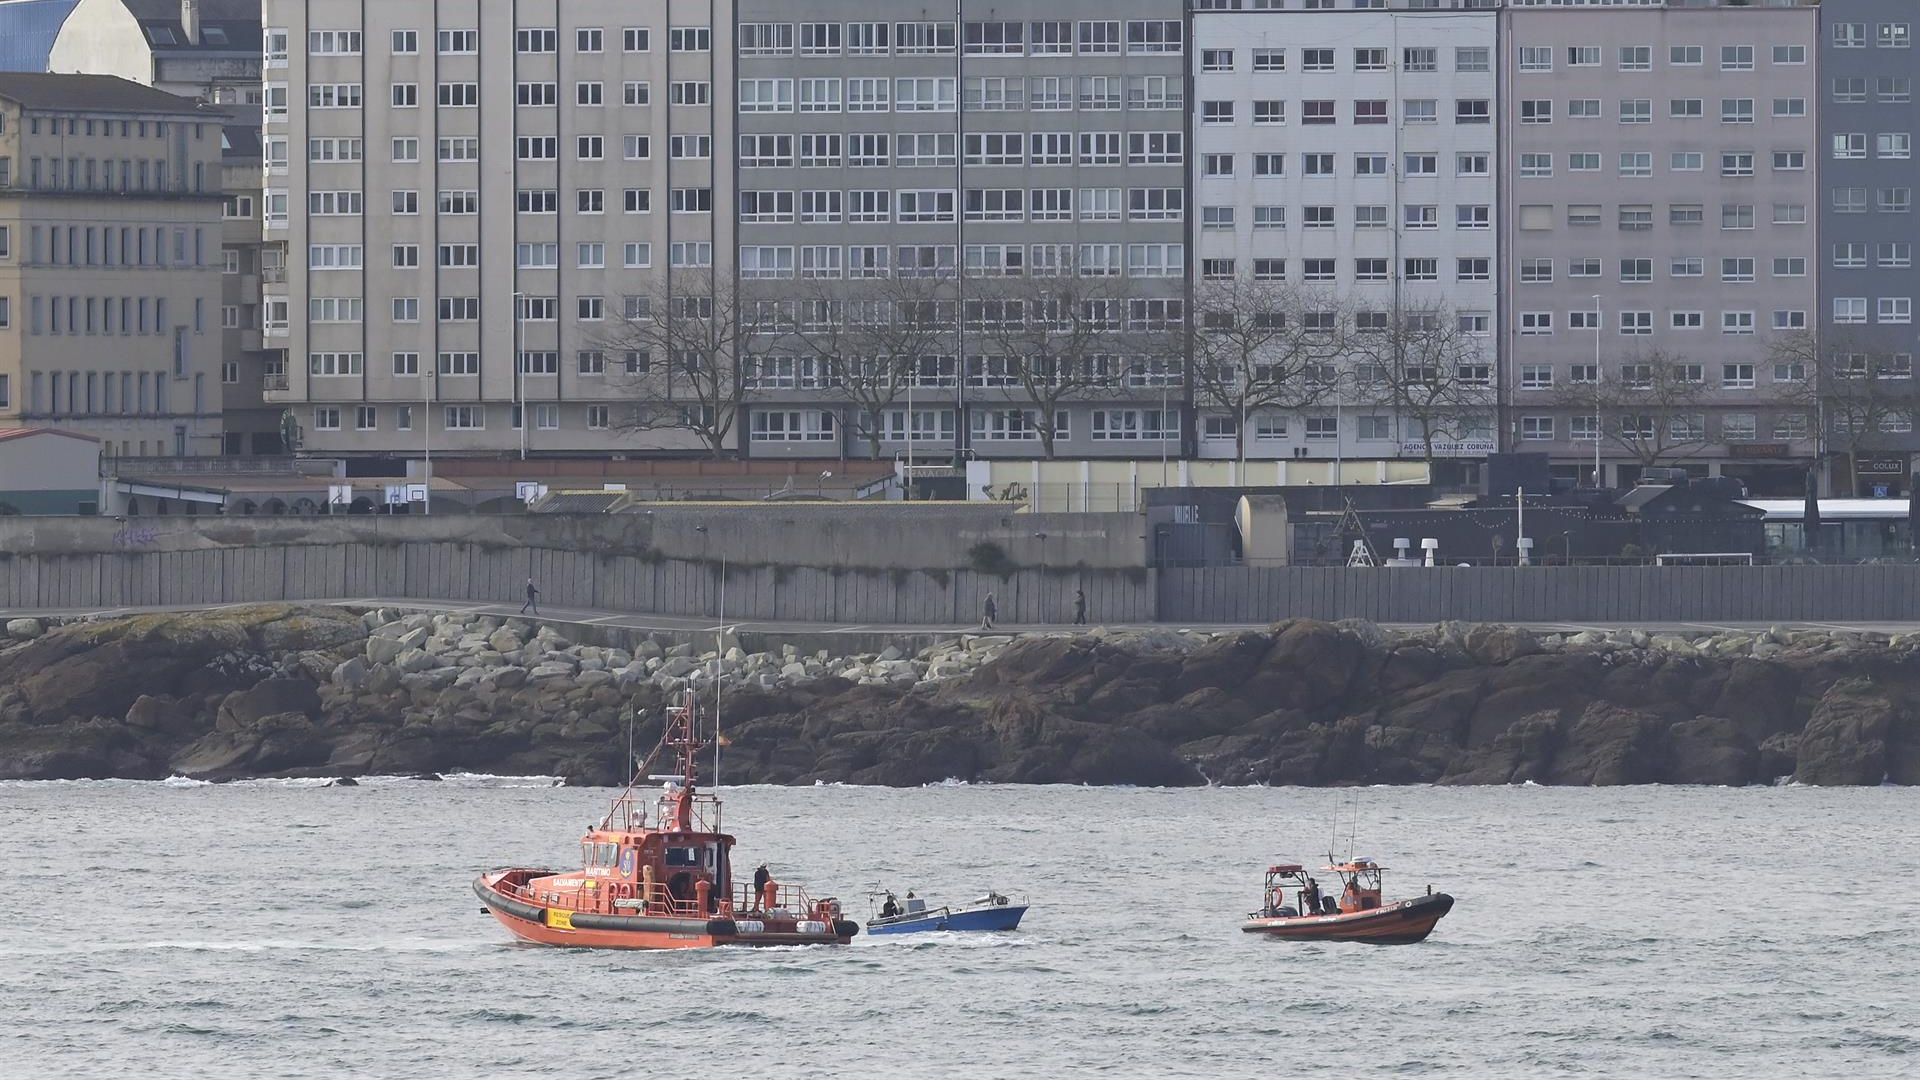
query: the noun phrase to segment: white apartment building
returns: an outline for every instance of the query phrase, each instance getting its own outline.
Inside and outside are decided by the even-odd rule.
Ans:
[[[1212,280],[1238,279],[1289,293],[1308,309],[1304,316],[1340,320],[1339,333],[1361,335],[1439,316],[1461,331],[1472,360],[1437,377],[1473,407],[1453,410],[1433,441],[1437,457],[1481,458],[1493,450],[1499,273],[1497,262],[1497,11],[1387,9],[1356,5],[1266,5],[1280,10],[1228,10],[1224,3],[1194,13],[1193,268],[1201,290]],[[1234,412],[1198,402],[1201,457],[1423,457],[1425,421],[1395,409],[1367,366],[1350,353],[1341,361],[1333,389],[1304,409],[1266,408],[1249,417],[1242,451]]]
[[[608,350],[624,310],[668,289],[705,294],[731,269],[732,173],[712,148],[731,141],[732,81],[727,75],[733,17],[726,1],[645,5],[615,0],[386,0],[265,0],[265,220],[268,238],[283,242],[284,274],[268,267],[265,332],[287,359],[269,378],[269,397],[293,408],[306,452],[339,455],[610,453],[699,449],[698,439],[685,429],[624,430],[617,411],[654,358]]]

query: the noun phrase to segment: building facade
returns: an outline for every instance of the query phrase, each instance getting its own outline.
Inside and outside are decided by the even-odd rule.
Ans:
[[[1501,126],[1506,215],[1502,230],[1504,285],[1509,296],[1503,330],[1511,446],[1551,453],[1559,483],[1591,483],[1597,447],[1603,483],[1629,483],[1642,468],[1660,466],[1741,477],[1756,491],[1797,491],[1814,443],[1816,408],[1806,370],[1783,361],[1781,349],[1811,328],[1818,300],[1815,8],[1705,4],[1664,7],[1532,3],[1508,6],[1504,18],[1500,60],[1508,103]]]
[[[615,414],[658,358],[620,347],[620,313],[651,299],[707,295],[731,274],[732,169],[721,148],[732,140],[731,13],[725,3],[637,5],[611,0],[503,4],[473,0],[412,0],[368,6],[353,0],[266,1],[265,212],[267,238],[281,247],[284,275],[268,274],[264,334],[287,357],[268,394],[293,410],[302,451],[334,455],[696,452],[701,442],[679,427],[624,430]]]
[[[1858,496],[1911,494],[1913,454],[1920,446],[1914,431],[1914,411],[1920,400],[1912,386],[1917,338],[1913,320],[1913,299],[1920,294],[1920,273],[1914,269],[1913,193],[1917,184],[1912,142],[1920,123],[1912,92],[1918,62],[1912,44],[1915,5],[1898,0],[1825,0],[1821,8],[1819,119],[1819,205],[1820,363],[1831,490]]]
[[[1500,273],[1496,237],[1498,100],[1494,62],[1498,14],[1490,9],[1229,9],[1224,5],[1195,13],[1195,246],[1201,288],[1214,281],[1246,281],[1243,293],[1277,304],[1280,319],[1319,318],[1331,327],[1332,377],[1300,408],[1285,393],[1264,394],[1241,432],[1237,386],[1199,401],[1202,457],[1425,457],[1430,438],[1439,457],[1483,457],[1494,449]],[[1437,349],[1450,357],[1445,366],[1422,362]]]
[[[1188,51],[1180,9],[1162,0],[1019,2],[975,10],[950,1],[914,10],[912,21],[874,21],[871,5],[835,0],[808,5],[800,22],[792,5],[744,0],[739,13],[739,262],[743,286],[758,304],[794,302],[798,333],[746,344],[747,451],[755,456],[847,454],[950,459],[956,448],[987,456],[1182,456],[1185,389],[1179,359],[1186,301],[1188,122],[1184,83]],[[785,309],[755,322],[785,323]]]
[[[221,115],[190,101],[110,76],[0,73],[0,427],[55,427],[95,438],[119,456],[181,456],[219,453],[222,443],[220,368]]]
[[[220,314],[223,451],[230,455],[281,453],[280,408],[266,404],[261,391],[269,360],[260,343],[261,30],[259,0],[14,0],[0,5],[0,70],[112,75],[190,99],[219,106],[224,114],[222,186],[226,196],[221,263],[225,274]],[[107,454],[120,454],[120,442],[109,440]]]

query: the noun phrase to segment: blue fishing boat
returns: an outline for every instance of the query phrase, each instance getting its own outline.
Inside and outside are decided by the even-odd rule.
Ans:
[[[903,903],[890,892],[884,894],[885,902],[866,924],[870,934],[897,934],[936,931],[1010,931],[1016,928],[1029,907],[1024,898],[1016,904],[1007,895],[990,892],[966,905],[929,907],[926,901],[910,892]]]

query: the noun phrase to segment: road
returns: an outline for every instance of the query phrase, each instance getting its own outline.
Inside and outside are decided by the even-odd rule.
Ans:
[[[953,635],[980,632],[980,625],[898,624],[841,624],[821,622],[768,622],[745,620],[720,624],[709,618],[542,606],[539,620],[547,623],[680,633],[729,631],[750,633],[899,634]],[[1920,622],[1840,623],[1836,622],[1726,623],[1667,622],[1646,624],[1565,622],[1519,623],[1538,633],[1571,633],[1589,630],[1639,629],[1649,632],[1722,632],[1764,630],[1776,625],[1792,630],[1809,630],[1908,633],[1920,632]],[[401,598],[361,597],[308,601],[304,603],[362,607],[390,607],[415,612],[443,612],[508,617],[519,616],[518,604],[427,601]],[[102,617],[174,610],[222,610],[255,605],[229,604],[208,608],[192,606],[44,609],[0,609],[0,620],[28,617]],[[1126,624],[1106,626],[1107,630],[1190,629],[1212,632],[1259,628],[1268,624],[1172,624]],[[1065,624],[1001,624],[994,626],[997,633],[1061,632],[1072,628]],[[1384,624],[1391,630],[1421,629],[1425,624]]]

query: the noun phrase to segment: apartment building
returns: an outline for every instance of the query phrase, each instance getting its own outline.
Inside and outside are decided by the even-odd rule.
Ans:
[[[798,333],[744,344],[747,450],[752,456],[906,455],[948,458],[960,447],[988,456],[1181,456],[1185,392],[1180,355],[1186,289],[1187,47],[1181,7],[1166,0],[1024,0],[987,7],[947,1],[878,15],[870,3],[818,0],[801,8],[768,0],[740,0],[738,35],[739,271],[763,326],[796,321]],[[1052,342],[1038,324],[1056,320]]]
[[[670,5],[587,0],[510,4],[481,0],[402,0],[369,6],[355,0],[265,0],[265,227],[284,254],[284,282],[267,276],[265,334],[288,359],[269,379],[269,397],[293,409],[301,450],[340,457],[697,451],[701,441],[687,429],[624,426],[616,414],[657,359],[617,347],[621,314],[657,294],[706,295],[731,272],[733,180],[728,160],[710,151],[732,143],[731,11],[724,0]]]
[[[1825,0],[1821,8],[1820,69],[1817,112],[1820,130],[1819,198],[1822,365],[1833,491],[1857,496],[1911,494],[1912,453],[1920,448],[1913,426],[1920,393],[1913,388],[1914,298],[1920,295],[1920,275],[1914,268],[1913,196],[1917,181],[1912,142],[1920,124],[1912,87],[1920,66],[1911,43],[1916,7],[1910,0]]]
[[[1217,282],[1244,282],[1234,294],[1281,310],[1240,313],[1243,317],[1324,322],[1333,359],[1318,376],[1305,364],[1285,376],[1319,384],[1303,407],[1278,378],[1268,392],[1248,394],[1243,382],[1199,399],[1201,457],[1425,457],[1482,458],[1494,449],[1500,273],[1496,235],[1498,100],[1495,69],[1497,12],[1460,5],[1250,5],[1224,0],[1193,14],[1196,115],[1193,189],[1196,269],[1203,291]],[[1424,361],[1438,346],[1452,358],[1445,368]]]
[[[1509,436],[1514,449],[1548,452],[1560,483],[1592,483],[1597,448],[1604,483],[1627,483],[1652,464],[1740,477],[1756,492],[1797,492],[1813,448],[1814,407],[1803,370],[1776,362],[1777,345],[1807,331],[1817,305],[1816,188],[1814,7],[1731,3],[1623,7],[1524,1],[1505,10],[1500,70],[1508,103],[1501,123],[1505,214],[1502,234]]]
[[[197,103],[111,76],[0,73],[0,427],[60,427],[97,438],[117,456],[217,454],[222,432],[219,371],[221,116]]]

